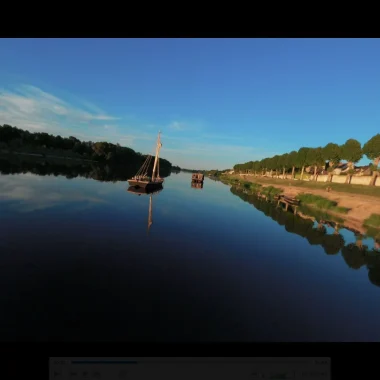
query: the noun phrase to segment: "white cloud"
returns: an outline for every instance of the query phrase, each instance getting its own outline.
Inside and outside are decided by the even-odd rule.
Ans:
[[[207,133],[204,122],[197,120],[184,120],[174,117],[172,122],[160,126],[152,124],[142,125],[138,120],[130,121],[127,126],[115,123],[118,118],[107,114],[96,106],[84,100],[71,96],[73,100],[69,102],[33,86],[23,85],[11,91],[7,90],[0,91],[0,124],[8,124],[34,132],[41,131],[68,137],[72,135],[82,140],[101,141],[107,141],[124,146],[128,146],[140,152],[147,153],[154,150],[154,144],[158,130],[162,130],[163,149],[161,155],[173,163],[190,167],[202,163],[204,167],[217,166],[215,162],[220,162],[223,167],[228,166],[225,161],[242,162],[267,156],[260,148],[248,147],[239,145],[239,137]],[[242,144],[247,145],[243,139]]]
[[[95,194],[82,194],[70,189],[60,190],[60,179],[49,176],[42,177],[29,173],[21,175],[12,175],[0,176],[0,201],[11,202],[12,209],[17,212],[31,212],[37,210],[41,210],[50,208],[64,204],[68,202],[74,202],[81,205],[85,204],[87,207],[91,205],[108,202]]]
[[[76,106],[44,91],[36,87],[28,85],[23,85],[12,91],[6,90],[0,91],[0,124],[7,124],[29,130],[33,132],[38,131],[44,131],[50,133],[59,133],[63,135],[68,135],[73,132],[70,128],[80,125],[90,125],[97,122],[118,120],[117,118],[106,114],[99,109],[94,110],[95,107],[91,106],[87,103]],[[92,111],[87,109],[92,107]]]
[[[186,125],[184,123],[177,121],[173,121],[175,122],[170,123],[168,127],[170,129],[177,131],[182,131],[187,129]]]
[[[204,123],[200,121],[195,120],[189,121],[190,120],[184,121],[174,120],[167,125],[163,128],[160,130],[169,130],[177,132],[181,132],[185,131],[190,132],[199,132],[203,130],[204,128]]]

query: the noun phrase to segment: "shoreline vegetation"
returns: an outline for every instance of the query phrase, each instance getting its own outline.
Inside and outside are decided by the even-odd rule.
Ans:
[[[33,133],[19,128],[5,124],[0,127],[0,155],[14,155],[45,158],[50,160],[53,159],[60,159],[118,166],[126,165],[140,167],[148,155],[137,152],[130,148],[102,141],[103,142],[82,141],[72,136],[68,138],[37,132]],[[160,169],[171,171],[172,167],[172,163],[163,158],[159,158]]]
[[[301,147],[298,151],[294,151],[281,155],[277,155],[257,161],[251,161],[233,166],[234,171],[240,174],[250,174],[273,177],[288,179],[289,174],[291,179],[295,179],[298,174],[301,181],[307,174],[312,181],[318,181],[318,176],[323,175],[327,176],[324,182],[334,182],[333,177],[341,175],[345,175],[345,183],[350,185],[353,177],[364,176],[372,176],[367,185],[374,186],[379,175],[380,151],[380,133],[370,138],[362,147],[359,141],[352,139],[348,139],[344,144],[340,146],[334,143],[329,143],[324,147],[310,148],[312,147]],[[361,167],[355,167],[355,164],[361,160],[364,155],[372,162],[369,166]]]
[[[80,177],[97,180],[103,182],[109,182],[126,181],[135,174],[139,167],[134,164],[118,165],[86,160],[69,160],[65,158],[57,157],[47,157],[12,154],[0,154],[0,174],[7,175],[30,173],[41,176],[63,176],[69,179]],[[170,168],[164,168],[160,170],[160,175],[164,178],[171,174]]]
[[[295,234],[307,240],[310,245],[317,245],[321,246],[327,255],[340,255],[350,269],[358,270],[363,267],[367,268],[369,281],[374,285],[380,287],[380,257],[379,253],[380,245],[380,241],[375,239],[375,243],[372,249],[367,246],[363,240],[371,235],[366,236],[336,222],[316,217],[312,217],[304,215],[300,212],[295,215],[291,212],[287,212],[253,193],[250,194],[246,192],[246,187],[234,184],[230,189],[231,193],[238,197],[242,200],[252,205],[258,210],[284,228],[289,233]],[[355,238],[355,242],[347,243],[341,229],[347,229],[354,233]]]
[[[244,176],[233,174],[222,174],[217,178],[224,183],[233,187],[241,188],[244,193],[250,195],[254,194],[260,197],[273,202],[275,197],[281,194],[293,198],[300,200],[300,205],[298,208],[297,213],[306,218],[311,217],[317,220],[328,220],[333,221],[364,235],[367,234],[380,242],[380,188],[360,185],[352,186],[353,185],[335,184],[333,191],[326,191],[326,184],[314,182],[292,181],[287,181],[280,179],[273,179],[248,176]],[[347,193],[347,186],[351,191]]]

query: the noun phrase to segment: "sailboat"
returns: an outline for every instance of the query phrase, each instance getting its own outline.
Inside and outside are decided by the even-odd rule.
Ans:
[[[160,177],[159,172],[159,153],[162,146],[161,140],[160,136],[161,132],[159,132],[157,140],[156,151],[154,163],[151,177],[147,175],[150,165],[152,157],[151,155],[148,155],[145,161],[142,166],[136,174],[135,176],[128,180],[129,185],[137,188],[141,188],[152,189],[161,187],[164,181],[164,179]]]

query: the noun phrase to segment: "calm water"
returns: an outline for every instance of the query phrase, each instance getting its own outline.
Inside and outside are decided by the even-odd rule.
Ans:
[[[166,179],[163,191],[153,196],[152,225],[148,233],[149,196],[139,196],[127,192],[127,182],[98,182],[93,179],[40,176],[28,174],[0,175],[0,285],[1,302],[0,321],[0,334],[3,339],[76,340],[224,341],[380,341],[380,287],[376,285],[380,264],[376,257],[356,265],[358,255],[349,251],[326,254],[326,248],[312,240],[287,231],[290,227],[267,211],[258,209],[231,192],[229,186],[206,179],[202,190],[190,187],[190,174],[173,174]],[[355,243],[355,236],[347,231],[341,231],[345,244]],[[373,240],[363,241],[372,249]]]

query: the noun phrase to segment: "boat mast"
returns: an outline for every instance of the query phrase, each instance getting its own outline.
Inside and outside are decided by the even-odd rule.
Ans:
[[[154,164],[152,176],[152,181],[154,181],[156,177],[155,174],[157,166],[158,159],[159,155],[159,151],[162,145],[160,141],[160,136],[161,132],[159,132],[157,141],[156,154]]]
[[[152,218],[152,194],[150,194],[149,206],[148,223],[148,227],[147,232],[149,235],[149,231],[152,224],[153,223]]]

